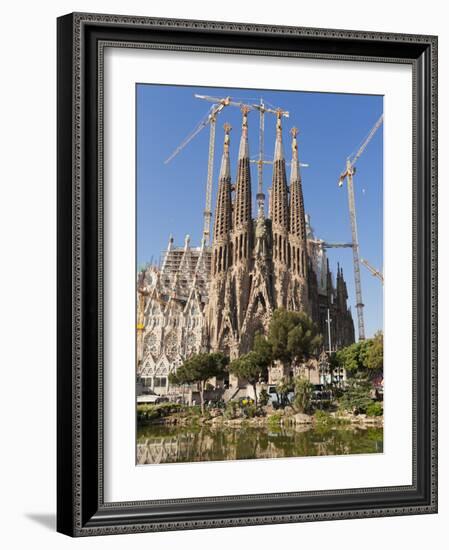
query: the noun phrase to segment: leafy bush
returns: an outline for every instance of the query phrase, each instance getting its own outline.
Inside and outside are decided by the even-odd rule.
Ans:
[[[366,414],[371,417],[376,416],[382,416],[383,414],[383,407],[381,403],[377,402],[372,402],[367,406],[366,410]]]
[[[239,407],[238,403],[234,401],[229,401],[226,405],[225,410],[223,416],[225,419],[230,420],[236,418]]]
[[[257,416],[258,411],[257,407],[253,404],[248,404],[242,409],[244,414],[245,418],[253,418],[256,416]]]
[[[322,410],[317,410],[314,415],[315,419],[318,424],[329,424],[331,420],[331,418],[329,414]]]
[[[254,404],[254,400],[252,398],[244,397],[239,400],[239,406],[243,409]]]

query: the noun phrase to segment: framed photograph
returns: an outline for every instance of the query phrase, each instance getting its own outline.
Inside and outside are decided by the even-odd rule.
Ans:
[[[58,532],[78,536],[428,513],[437,512],[437,37],[78,13],[58,18]]]

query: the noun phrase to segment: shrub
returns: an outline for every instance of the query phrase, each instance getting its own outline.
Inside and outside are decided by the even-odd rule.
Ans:
[[[368,406],[372,403],[371,392],[371,385],[366,375],[362,373],[356,373],[354,376],[349,378],[348,381],[347,386],[340,400],[340,404],[342,408],[355,414],[365,413]]]
[[[271,427],[279,427],[280,423],[281,425],[282,415],[278,413],[275,413],[268,417],[268,425]]]
[[[264,388],[260,391],[259,396],[259,405],[261,406],[265,406],[268,404],[269,400],[269,395],[266,389]]]
[[[316,422],[320,424],[328,424],[331,420],[331,418],[329,414],[322,410],[316,410],[315,414],[314,414]]]
[[[246,418],[254,418],[257,414],[258,410],[254,404],[249,404],[243,408],[243,413]]]
[[[366,411],[367,416],[382,416],[383,414],[383,407],[381,403],[377,402],[372,402],[367,406]]]
[[[185,406],[181,404],[177,403],[164,402],[159,404],[137,404],[137,417],[138,421],[149,422],[161,418],[168,416],[168,415],[184,411],[185,410]]]
[[[226,405],[225,410],[223,415],[225,419],[230,420],[236,418],[238,409],[239,407],[237,402],[233,401],[229,401]]]

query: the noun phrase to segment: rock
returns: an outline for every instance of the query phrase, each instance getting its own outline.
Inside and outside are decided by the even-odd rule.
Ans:
[[[298,413],[294,415],[294,419],[296,424],[309,424],[313,422],[312,417],[306,414],[300,413]]]

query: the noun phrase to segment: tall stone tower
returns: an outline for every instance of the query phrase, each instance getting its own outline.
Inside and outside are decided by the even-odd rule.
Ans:
[[[288,273],[289,224],[288,186],[287,188],[286,169],[282,138],[282,116],[280,110],[277,116],[275,151],[274,152],[272,185],[270,201],[271,210],[270,215],[272,222],[273,248],[273,266],[275,307],[287,307]]]
[[[234,254],[231,229],[233,213],[232,208],[230,160],[229,153],[231,128],[229,124],[224,125],[225,134],[223,152],[220,170],[214,222],[210,289],[209,290],[209,303],[207,309],[209,340],[211,349],[216,350],[220,349],[230,355],[233,350],[235,340],[236,320],[236,313],[235,293],[230,294],[230,267],[232,266]]]
[[[252,252],[253,236],[251,179],[248,140],[248,107],[243,107],[242,131],[238,155],[238,164],[235,188],[235,198],[233,210],[233,225],[232,234],[233,250],[232,287],[239,298],[237,302],[237,332],[240,333],[244,320],[248,303],[248,297],[250,289],[250,274],[252,266]]]
[[[308,288],[307,290],[308,270],[307,245],[305,216],[301,177],[299,165],[297,137],[298,132],[296,128],[292,128],[291,132],[292,136],[292,153],[290,185],[289,222],[289,235],[287,257],[287,262],[289,270],[289,289],[287,295],[287,308],[293,310],[304,310],[311,314],[310,308],[308,302]]]

